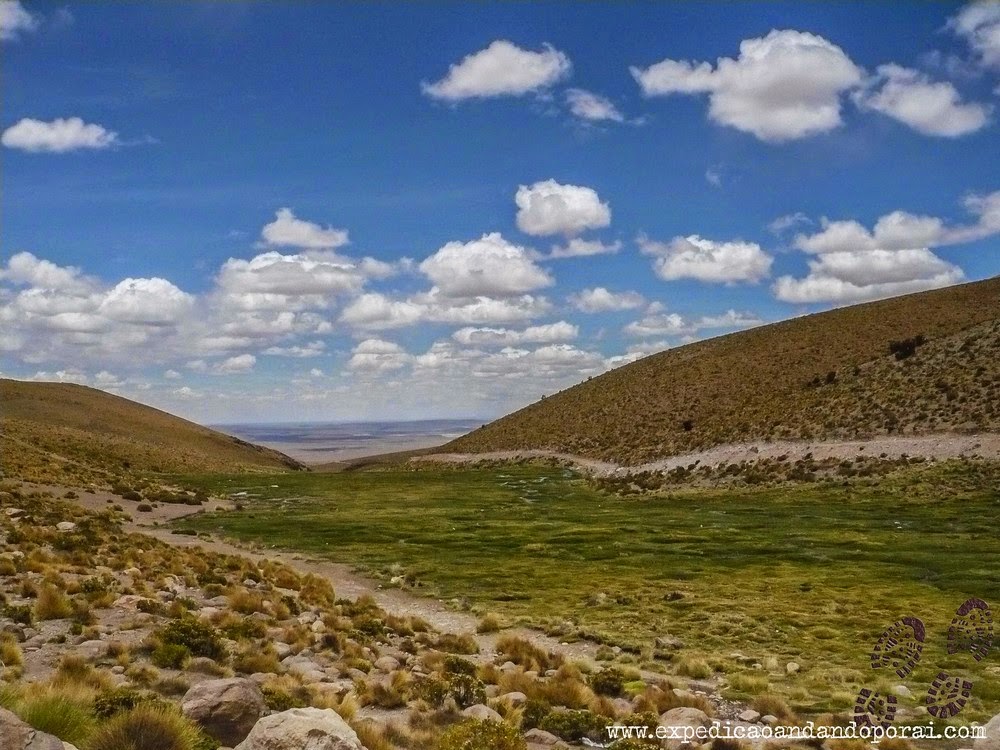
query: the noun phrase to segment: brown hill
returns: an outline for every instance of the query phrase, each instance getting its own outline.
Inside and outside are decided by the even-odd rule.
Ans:
[[[724,444],[760,440],[837,438],[953,430],[1000,430],[1000,277],[983,281],[819,313],[687,345],[649,356],[542,400],[443,446],[441,452],[482,452],[500,450],[543,449],[632,464]]]
[[[130,471],[177,472],[295,469],[302,468],[301,464],[283,454],[201,426],[157,409],[89,387],[63,383],[40,383],[0,379],[0,464],[5,476],[48,481],[72,478],[88,481]]]

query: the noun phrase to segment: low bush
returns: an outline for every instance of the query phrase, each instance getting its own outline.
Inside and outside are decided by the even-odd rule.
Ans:
[[[585,738],[596,740],[604,739],[604,735],[608,720],[588,710],[569,710],[567,711],[554,711],[548,714],[541,722],[539,726],[542,730],[550,732],[569,742],[578,742]]]
[[[438,743],[437,750],[526,750],[527,746],[526,742],[516,729],[506,724],[493,721],[467,721],[452,727],[443,734]]]

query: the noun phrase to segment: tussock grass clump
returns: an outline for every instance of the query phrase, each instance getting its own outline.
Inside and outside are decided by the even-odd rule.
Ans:
[[[15,638],[7,633],[0,636],[0,666],[7,668],[14,667],[20,667],[23,663],[23,654],[20,646]]]
[[[561,666],[564,660],[562,655],[549,653],[531,643],[525,639],[514,636],[503,636],[498,641],[496,647],[498,655],[521,666],[526,670],[543,672]]]
[[[764,693],[756,696],[751,704],[752,708],[763,715],[772,715],[782,719],[790,719],[794,717],[794,713],[784,699],[777,695],[770,693]]]
[[[50,584],[45,584],[39,588],[33,610],[34,618],[39,621],[69,618],[74,612],[72,603],[63,591]]]
[[[88,750],[201,750],[207,746],[204,736],[195,725],[173,709],[161,705],[143,704],[129,711],[118,714],[96,731],[87,746]]]
[[[0,697],[0,704],[17,714],[24,722],[37,730],[50,734],[78,747],[84,747],[94,730],[96,723],[92,710],[93,692],[78,686],[74,686],[32,685]]]

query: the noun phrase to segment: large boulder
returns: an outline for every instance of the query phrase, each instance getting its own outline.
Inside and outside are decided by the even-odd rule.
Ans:
[[[975,750],[1000,750],[1000,713],[985,725],[985,731],[986,737],[981,739],[976,740],[973,746]]]
[[[244,740],[267,710],[263,695],[257,684],[251,680],[243,678],[208,680],[192,687],[184,696],[181,707],[183,714],[200,725],[204,731],[225,746],[232,747]]]
[[[235,750],[365,750],[353,729],[333,710],[308,707],[292,709],[260,719],[245,740],[237,746]]]
[[[0,708],[0,747],[4,750],[62,750],[66,747],[62,741],[51,735],[35,730],[10,711]]]

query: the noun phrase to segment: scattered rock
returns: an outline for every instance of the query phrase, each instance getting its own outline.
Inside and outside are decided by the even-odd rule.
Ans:
[[[37,731],[24,722],[10,711],[0,708],[0,748],[15,750],[54,750],[64,750],[64,743],[54,736]]]
[[[537,728],[533,728],[524,734],[525,740],[530,744],[544,746],[554,746],[560,744],[561,740],[555,735],[546,731]]]
[[[208,680],[194,686],[185,694],[181,706],[184,715],[196,722],[210,735],[224,745],[232,747],[244,740],[257,722],[266,712],[266,704],[261,691],[255,682],[242,678]]]
[[[981,739],[976,740],[973,746],[974,750],[1000,750],[1000,713],[991,719],[985,726],[985,731],[986,737]]]
[[[332,709],[309,708],[292,709],[260,719],[243,742],[238,745],[235,750],[323,750],[365,750],[353,729]]]
[[[483,704],[476,704],[463,709],[462,714],[467,717],[483,721],[492,721],[501,722],[502,718],[499,713]]]
[[[760,721],[764,724],[768,726],[775,726],[780,722],[779,718],[771,714],[767,714],[762,717]]]
[[[741,721],[749,723],[756,723],[761,717],[760,713],[752,709],[746,709],[737,716]]]
[[[793,661],[786,664],[786,673],[790,675],[795,674],[799,672],[801,668],[799,664]]]
[[[907,686],[900,684],[892,688],[892,692],[896,695],[900,697],[909,698],[913,695],[911,690]]]
[[[68,521],[64,521],[56,524],[56,529],[60,532],[65,533],[74,531],[77,527],[76,523]]]

